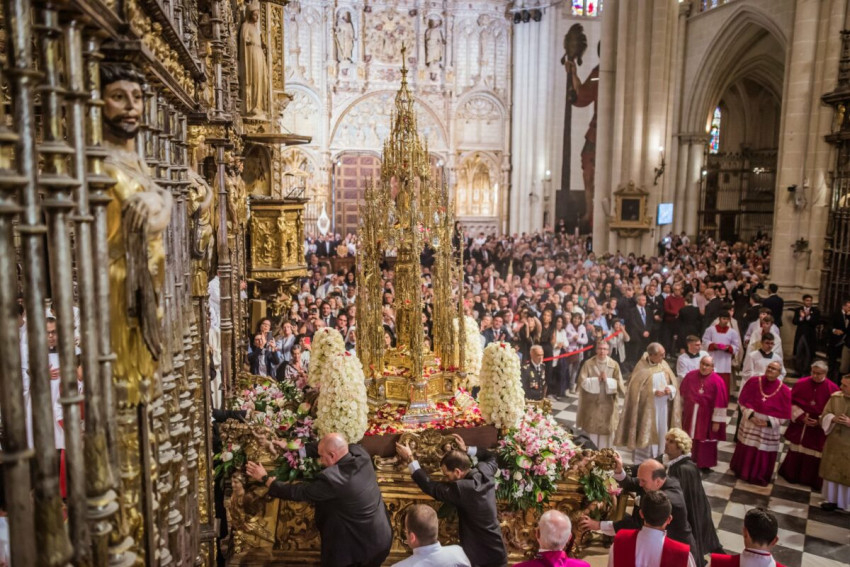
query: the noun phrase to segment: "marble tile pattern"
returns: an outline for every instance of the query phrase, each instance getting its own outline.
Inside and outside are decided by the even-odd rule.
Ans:
[[[809,487],[789,483],[776,475],[773,483],[765,487],[755,486],[737,479],[728,468],[735,446],[734,440],[737,403],[733,398],[728,407],[727,441],[718,445],[718,466],[710,473],[703,473],[703,484],[712,506],[712,514],[720,541],[728,553],[739,553],[744,548],[741,532],[746,511],[755,506],[765,506],[776,514],[779,524],[779,542],[774,550],[775,559],[787,567],[845,567],[850,564],[850,512],[825,512],[820,507],[822,500],[819,492],[813,493]],[[569,394],[561,401],[552,401],[553,413],[558,421],[566,426],[574,426],[577,409],[577,396]],[[785,445],[777,463],[777,470],[787,449]]]

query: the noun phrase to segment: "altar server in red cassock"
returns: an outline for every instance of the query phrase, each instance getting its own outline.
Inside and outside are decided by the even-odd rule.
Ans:
[[[680,385],[680,392],[683,402],[683,413],[682,426],[693,441],[692,458],[698,469],[710,468],[717,465],[717,441],[726,439],[726,430],[728,395],[724,381],[714,370],[714,362],[712,356],[705,356],[701,359],[699,369],[688,372]]]
[[[792,410],[791,421],[784,436],[790,443],[789,450],[778,473],[789,482],[808,485],[815,490],[820,490],[823,482],[818,472],[826,436],[818,420],[829,398],[839,388],[827,376],[828,367],[824,361],[816,361],[811,367],[811,376],[799,380],[792,388]]]
[[[744,551],[739,555],[712,554],[710,567],[784,567],[772,558],[771,550],[778,540],[778,521],[772,513],[764,508],[759,507],[749,510],[745,515],[743,531],[743,537],[745,545]]]
[[[666,527],[672,520],[672,505],[666,494],[659,490],[645,493],[641,498],[640,513],[644,523],[640,530],[621,529],[615,536],[609,555],[608,567],[691,567],[697,567],[688,545],[666,537]]]
[[[781,444],[780,424],[791,417],[791,390],[778,379],[781,368],[779,362],[770,362],[764,376],[750,378],[742,389],[739,400],[742,417],[737,434],[738,442],[730,464],[730,469],[740,478],[750,483],[764,486],[770,483]]]

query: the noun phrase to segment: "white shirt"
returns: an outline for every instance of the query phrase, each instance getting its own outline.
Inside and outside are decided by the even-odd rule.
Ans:
[[[774,345],[771,351],[778,355],[780,359],[784,358],[782,342],[780,332],[774,323],[771,328],[771,333],[774,337]],[[758,327],[751,333],[747,347],[747,354],[758,349],[761,344],[762,331],[760,327]]]
[[[394,567],[470,567],[471,563],[461,547],[457,545],[443,546],[438,542],[434,544],[420,547],[413,549],[413,555],[401,561],[394,564]]]
[[[709,353],[701,349],[699,352],[697,357],[691,358],[687,352],[680,355],[677,360],[676,369],[676,374],[680,381],[691,371],[699,369],[700,362],[704,357],[709,355]]]
[[[635,567],[660,567],[664,541],[666,537],[666,531],[645,527],[638,531],[635,554]],[[612,545],[609,555],[608,567],[614,567],[614,559],[615,547]],[[689,553],[688,563],[688,567],[696,567],[693,555]]]
[[[744,360],[742,371],[742,379],[741,388],[750,377],[764,375],[767,367],[771,362],[780,362],[781,368],[779,380],[784,380],[787,372],[782,359],[775,351],[771,353],[770,358],[766,358],[759,349],[747,354]]]
[[[771,554],[757,550],[745,549],[740,556],[740,567],[775,567],[776,563]]]

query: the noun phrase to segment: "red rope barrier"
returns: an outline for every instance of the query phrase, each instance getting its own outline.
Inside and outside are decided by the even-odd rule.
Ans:
[[[587,351],[593,348],[596,345],[591,345],[581,349],[558,355],[558,356],[549,357],[542,359],[542,363],[543,362],[564,358],[576,355]],[[613,333],[602,339],[607,342],[614,337],[624,332],[622,331],[618,331]]]

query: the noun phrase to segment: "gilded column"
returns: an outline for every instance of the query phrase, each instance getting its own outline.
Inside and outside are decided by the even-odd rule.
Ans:
[[[64,88],[60,52],[63,35],[59,22],[58,7],[49,2],[40,6],[37,17],[40,49],[40,69],[43,74],[43,84],[40,89],[42,118],[42,140],[38,149],[44,161],[39,174],[39,185],[45,197],[42,202],[48,223],[49,263],[57,346],[63,420],[65,457],[67,472],[67,494],[69,529],[74,550],[73,559],[76,563],[88,563],[91,559],[87,513],[85,467],[82,443],[82,418],[80,404],[84,399],[78,388],[73,303],[73,281],[71,240],[68,221],[74,207],[72,192],[83,179],[73,179],[68,168],[68,156],[74,152],[64,139]],[[30,319],[41,318],[42,309],[29,311]]]
[[[27,287],[25,302],[29,313],[41,313],[44,298],[43,249],[38,231],[44,229],[40,224],[36,184],[37,160],[35,145],[34,100],[35,92],[33,81],[36,75],[32,49],[30,2],[26,0],[4,0],[2,5],[9,93],[14,101],[12,121],[13,131],[8,131],[4,104],[0,110],[0,307],[3,315],[0,319],[0,368],[4,377],[0,382],[0,409],[4,433],[2,454],[4,465],[6,508],[9,518],[9,538],[16,543],[9,550],[12,565],[42,565],[57,567],[70,560],[71,548],[62,517],[62,505],[55,473],[57,462],[56,449],[45,446],[45,440],[52,440],[53,430],[44,318],[36,316],[27,326],[27,338],[30,348],[22,354],[17,320],[14,221],[20,212],[21,249],[37,253],[24,266],[24,277]],[[40,438],[34,462],[35,484],[31,484],[31,451],[28,446],[22,374],[22,355],[36,358],[30,368],[31,379],[41,383],[32,387],[33,409],[43,421],[38,428],[33,423],[34,433]],[[31,499],[30,486],[35,489]],[[14,163],[9,159],[14,151]]]

